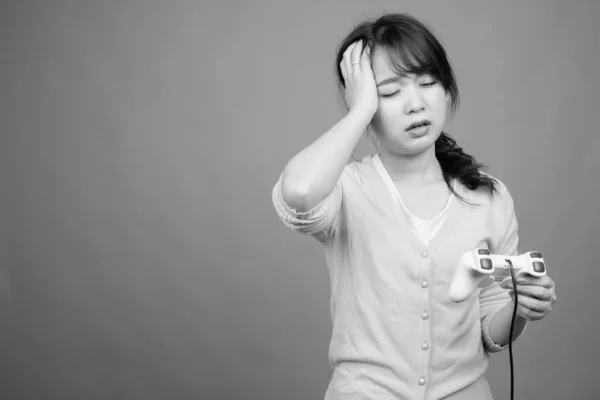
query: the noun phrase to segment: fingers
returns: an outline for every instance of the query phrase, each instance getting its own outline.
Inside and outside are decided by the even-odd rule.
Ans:
[[[351,72],[357,70],[360,66],[362,62],[364,53],[363,50],[363,40],[359,40],[354,42],[344,51],[342,60],[340,62],[340,67],[343,76],[346,81],[349,76]]]
[[[543,286],[547,288],[553,288],[555,287],[555,283],[554,282],[548,275],[541,277],[540,279],[542,282],[542,286]]]
[[[361,57],[363,49],[363,42],[364,41],[360,40],[353,44],[353,49],[351,55],[351,61],[353,65],[359,65],[361,61]]]
[[[545,287],[540,286],[522,285],[518,285],[516,290],[519,295],[523,295],[545,301],[550,301],[554,302],[554,294],[552,290]],[[508,286],[512,289],[512,284]]]
[[[340,67],[344,81],[344,85],[347,80],[348,72],[346,68],[346,64],[344,59],[342,59],[342,61],[340,63]]]
[[[549,276],[538,277],[524,274],[517,277],[516,291],[518,295],[518,302],[517,313],[527,320],[540,320],[552,310],[552,305],[556,302],[555,283]],[[512,279],[509,278],[502,281],[501,287],[510,289],[509,293],[514,303],[515,299],[514,289]]]
[[[367,46],[362,53],[361,58],[361,66],[370,70],[371,68],[371,48]]]
[[[352,70],[352,52],[356,44],[357,43],[353,43],[344,51],[343,58],[340,64],[343,71],[345,70],[345,74],[344,77],[346,81],[349,76],[349,75]]]
[[[543,318],[552,311],[552,306],[551,302],[538,300],[537,299],[524,296],[519,296],[518,299],[517,314],[530,321],[535,320],[539,320]],[[510,292],[513,304],[515,301],[514,293]]]
[[[553,288],[555,285],[554,281],[547,275],[539,277],[534,276],[525,274],[522,275],[517,278],[517,284],[529,285],[533,285],[542,286],[548,288]]]
[[[535,298],[540,300],[549,301],[553,304],[556,300],[556,297],[554,284],[551,280],[547,281],[540,278],[537,278],[540,280],[535,281],[535,284],[517,283],[517,294]],[[514,290],[512,281],[508,280],[509,281],[504,281],[501,285],[502,287]]]
[[[519,305],[523,307],[531,310],[537,312],[544,313],[548,312],[551,308],[553,302],[549,300],[542,300],[538,298],[525,295],[519,293],[518,300]],[[515,299],[514,292],[508,292],[513,300]]]

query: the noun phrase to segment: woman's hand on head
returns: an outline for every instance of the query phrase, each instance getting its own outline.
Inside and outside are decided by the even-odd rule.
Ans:
[[[349,107],[350,111],[365,112],[370,118],[374,115],[378,106],[378,97],[375,79],[371,66],[371,48],[364,48],[364,41],[360,40],[351,44],[344,53],[340,66],[345,84],[345,90],[346,100]]]

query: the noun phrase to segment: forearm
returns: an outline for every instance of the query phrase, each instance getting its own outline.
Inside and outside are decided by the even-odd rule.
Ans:
[[[372,117],[368,113],[350,111],[331,128],[310,145],[300,152],[289,161],[284,170],[282,180],[282,194],[287,203],[298,211],[303,212],[310,210],[331,193],[351,155]]]
[[[495,313],[490,322],[489,327],[489,336],[495,343],[501,346],[509,344],[511,323],[513,315],[514,303],[511,299],[507,304]],[[513,330],[513,339],[520,335],[526,327],[527,320],[516,314]]]

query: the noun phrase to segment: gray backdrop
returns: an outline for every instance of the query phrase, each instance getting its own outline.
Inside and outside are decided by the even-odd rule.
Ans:
[[[275,216],[270,191],[287,161],[336,122],[342,116],[333,81],[335,46],[357,21],[389,11],[409,11],[431,25],[446,47],[456,70],[463,103],[447,131],[511,188],[521,226],[521,250],[542,250],[559,297],[550,316],[531,325],[515,347],[516,395],[523,399],[595,399],[600,387],[596,365],[599,353],[597,309],[600,174],[598,122],[600,95],[600,1],[459,1],[185,1],[4,1],[0,7],[2,174],[1,328],[0,387],[2,399],[322,399],[331,371],[326,358],[330,331],[328,277],[319,243],[287,229]],[[508,351],[493,356],[489,377],[496,399],[509,399],[510,379]],[[353,153],[358,160],[375,149],[365,137]]]

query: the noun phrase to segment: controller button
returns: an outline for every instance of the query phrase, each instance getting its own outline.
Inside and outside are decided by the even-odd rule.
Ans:
[[[426,251],[423,251],[421,255],[423,256],[421,257],[426,257],[430,254]]]
[[[429,285],[429,284],[427,280],[423,280],[421,283],[421,287],[423,288],[427,288]]]
[[[487,249],[478,249],[478,254],[483,255],[490,255],[490,251]]]
[[[429,313],[426,311],[425,311],[421,314],[421,318],[424,320],[427,320],[429,317]]]
[[[485,258],[481,259],[480,260],[481,269],[486,270],[492,270],[493,267],[491,259]]]
[[[426,383],[426,381],[424,377],[420,377],[418,381],[418,383],[420,386],[424,386]]]
[[[429,345],[426,341],[421,345],[421,349],[424,351],[428,350],[429,349]]]
[[[545,271],[545,267],[543,262],[532,262],[534,271],[540,273]]]
[[[541,253],[537,252],[531,252],[530,255],[531,258],[542,258],[542,257]]]

